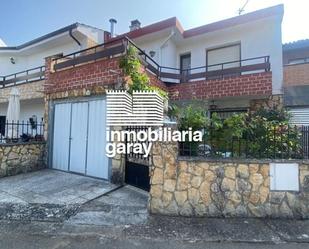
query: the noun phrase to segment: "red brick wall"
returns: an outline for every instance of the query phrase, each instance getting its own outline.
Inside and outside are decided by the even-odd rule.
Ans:
[[[284,85],[286,86],[305,85],[309,85],[309,63],[307,64],[302,64],[285,66],[284,69]]]
[[[168,91],[167,85],[159,79],[158,80],[157,76],[151,73],[147,72],[147,74],[150,80],[150,84],[154,86],[158,87],[165,91]]]
[[[233,96],[267,96],[272,94],[272,75],[270,71],[266,73],[259,73],[253,74],[214,80],[204,80],[186,83],[176,84],[171,84],[167,85],[157,78],[154,74],[148,73],[151,84],[159,87],[169,92],[170,100],[177,100],[204,99],[219,98]],[[47,59],[46,66],[46,81],[45,93],[62,92],[77,89],[87,88],[88,89],[95,86],[112,85],[118,83],[118,77],[123,78],[123,73],[119,66],[119,58],[115,58],[107,59],[55,72],[50,71],[50,59]],[[111,70],[116,72],[119,74],[109,71]]]
[[[118,82],[118,77],[122,77],[122,71],[119,67],[119,58],[112,58],[91,63],[55,72],[50,72],[50,59],[47,59],[46,66],[46,72],[45,77],[46,81],[45,91],[46,93],[61,92],[75,89],[86,88],[90,88],[94,86],[103,85],[110,85],[114,84]],[[112,73],[110,70],[116,71]]]
[[[267,96],[272,94],[272,73],[270,72],[260,73],[245,75],[238,77],[231,77],[222,79],[210,80],[206,81],[204,80],[187,83],[176,84],[172,84],[168,87],[169,95],[171,100],[180,100],[203,99],[220,98],[224,97],[235,96]]]

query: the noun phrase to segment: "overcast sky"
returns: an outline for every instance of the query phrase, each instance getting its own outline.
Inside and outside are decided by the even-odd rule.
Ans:
[[[109,31],[109,24],[108,20],[112,17],[118,20],[116,28],[116,33],[122,33],[128,31],[128,27],[131,20],[135,19],[139,19],[143,25],[149,24],[174,16],[178,18],[185,29],[191,28],[238,15],[237,11],[247,0],[54,0],[50,1],[44,0],[0,0],[0,7],[1,11],[0,20],[0,37],[6,44],[11,46],[18,45],[45,34],[75,22],[80,22],[104,29]],[[288,42],[296,40],[309,38],[309,13],[308,15],[309,4],[309,0],[249,0],[244,13],[271,6],[283,3],[285,7],[285,12],[283,24],[283,41]]]

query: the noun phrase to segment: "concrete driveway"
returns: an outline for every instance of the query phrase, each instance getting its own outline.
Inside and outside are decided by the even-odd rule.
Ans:
[[[107,193],[117,188],[117,186],[106,181],[64,172],[48,169],[44,169],[44,170],[8,177],[0,179],[0,203],[29,204],[51,204],[58,205],[83,204],[90,200],[91,200]]]

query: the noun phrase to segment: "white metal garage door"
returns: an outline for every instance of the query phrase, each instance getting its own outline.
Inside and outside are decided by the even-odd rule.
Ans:
[[[106,179],[108,179],[108,158],[105,154],[106,134],[106,105],[105,100],[92,100],[90,101],[72,103],[56,104],[55,106],[54,123],[53,140],[52,163],[52,168],[74,172]]]

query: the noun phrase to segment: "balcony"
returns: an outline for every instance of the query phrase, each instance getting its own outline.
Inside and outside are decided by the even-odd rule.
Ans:
[[[126,54],[128,46],[132,46],[136,48],[143,63],[150,77],[151,83],[163,86],[167,90],[171,93],[172,99],[192,98],[198,96],[198,98],[206,98],[247,95],[257,96],[266,95],[271,95],[272,91],[272,75],[270,71],[270,60],[269,56],[264,56],[245,59],[238,61],[232,61],[219,64],[198,67],[185,70],[177,68],[161,66],[149,56],[132,41],[128,38],[115,38],[103,44],[67,55],[54,58],[50,65],[51,71],[50,75],[51,79],[50,83],[53,83],[55,87],[50,90],[61,91],[77,88],[89,87],[92,84],[114,84],[117,77],[112,77],[111,71],[116,72],[116,74],[121,75],[121,70],[117,63],[119,59]],[[177,97],[177,91],[180,92]]]
[[[29,83],[42,80],[43,78],[44,80],[45,72],[45,66],[39,66],[41,67],[37,67],[23,71],[8,75],[4,76],[0,76],[0,85],[2,85],[2,88],[13,86],[26,83]]]

